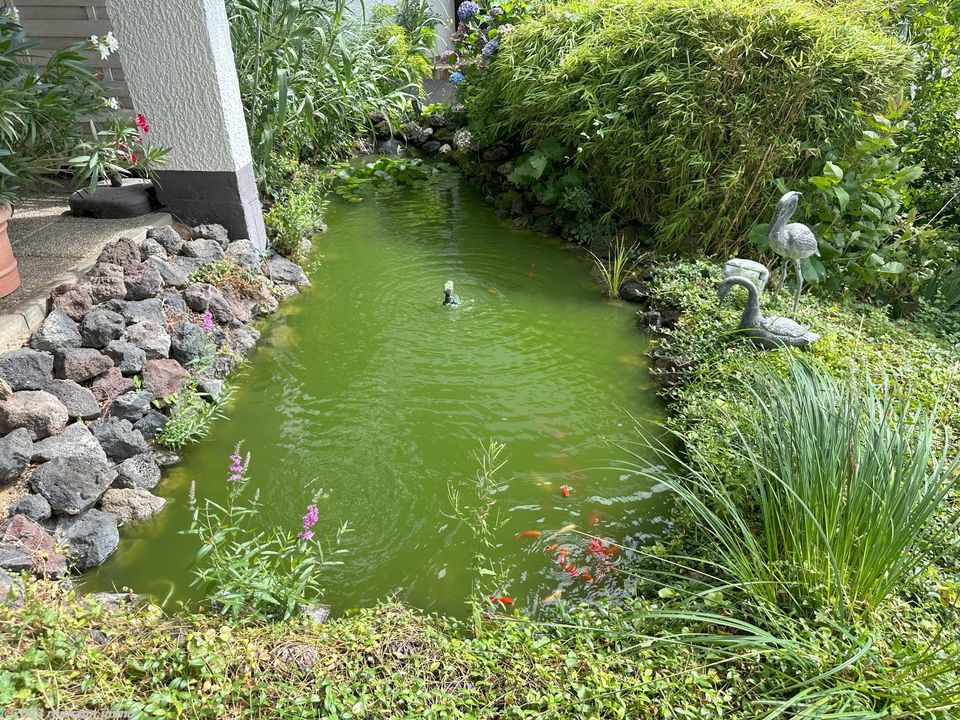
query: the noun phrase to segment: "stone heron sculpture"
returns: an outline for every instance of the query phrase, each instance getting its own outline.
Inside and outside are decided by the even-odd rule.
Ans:
[[[453,281],[447,281],[444,286],[444,294],[443,307],[451,307],[460,305],[460,300],[458,296],[454,294],[453,289],[454,289],[454,285]]]
[[[752,280],[739,276],[726,278],[718,287],[718,294],[721,304],[734,285],[747,289],[748,297],[740,320],[740,330],[758,346],[765,349],[773,349],[786,346],[804,348],[820,338],[816,333],[788,318],[782,317],[764,317],[759,306],[759,293]]]
[[[784,194],[779,200],[768,230],[768,239],[770,247],[777,254],[785,258],[783,272],[774,294],[778,295],[785,282],[788,264],[792,260],[795,266],[797,285],[793,313],[796,314],[803,285],[801,261],[806,258],[820,255],[816,238],[811,229],[804,224],[787,222],[796,212],[801,192],[791,191]]]

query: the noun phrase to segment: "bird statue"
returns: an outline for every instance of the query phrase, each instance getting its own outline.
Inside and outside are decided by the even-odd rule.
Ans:
[[[786,277],[788,263],[793,260],[795,265],[797,284],[793,314],[797,312],[803,281],[800,261],[813,255],[820,256],[816,238],[811,229],[804,224],[787,222],[797,210],[799,197],[803,194],[796,191],[791,191],[784,194],[778,202],[775,212],[768,229],[768,239],[770,247],[774,252],[785,258],[783,272],[774,294],[776,296],[783,287]]]
[[[759,304],[759,294],[756,287],[752,281],[741,276],[728,277],[718,286],[718,294],[721,304],[732,287],[739,285],[747,290],[748,298],[741,317],[740,328],[755,344],[764,349],[773,349],[786,346],[804,348],[819,339],[819,335],[790,319],[783,317],[763,317]]]
[[[453,293],[454,284],[453,281],[447,281],[444,286],[444,294],[443,307],[451,307],[460,305],[460,300],[458,296]]]

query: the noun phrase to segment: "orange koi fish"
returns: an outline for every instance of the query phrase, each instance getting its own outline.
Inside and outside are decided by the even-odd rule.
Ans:
[[[552,552],[556,550],[559,546],[558,544],[550,544],[545,548],[546,552]]]
[[[491,295],[497,295],[498,291],[494,288],[486,288],[486,292]]]
[[[589,518],[589,526],[595,526],[599,523],[601,514],[598,510],[594,510],[591,514]]]
[[[566,485],[562,486],[561,485],[560,491],[563,497],[569,497],[571,493],[572,489],[570,486]]]
[[[558,563],[562,566],[566,563],[566,559],[568,554],[568,549],[564,547],[561,547],[558,552]]]
[[[589,582],[593,582],[594,578],[590,572],[585,570],[581,572],[581,576],[585,581]]]
[[[526,530],[517,534],[514,538],[518,540],[526,538],[536,538],[540,536],[542,532],[539,530]]]
[[[514,599],[508,596],[500,595],[501,596],[493,595],[489,598],[494,604],[499,603],[508,606],[512,606],[514,603]]]

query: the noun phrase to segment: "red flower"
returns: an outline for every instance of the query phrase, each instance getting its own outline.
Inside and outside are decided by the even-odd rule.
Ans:
[[[135,165],[138,161],[138,156],[135,152],[131,152],[129,158],[131,164]]]
[[[99,80],[103,80],[105,76],[103,72],[99,71],[95,73],[95,77]]]
[[[137,113],[135,121],[136,126],[145,134],[148,134],[150,131],[150,126],[144,114],[140,113]]]
[[[123,142],[119,142],[118,145],[118,149],[122,152],[126,152],[127,148],[125,144]]]

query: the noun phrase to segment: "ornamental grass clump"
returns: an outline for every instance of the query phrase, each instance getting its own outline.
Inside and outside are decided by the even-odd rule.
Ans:
[[[733,253],[746,246],[745,233],[768,215],[779,177],[789,185],[806,177],[806,163],[821,147],[856,142],[861,130],[863,113],[880,112],[890,98],[906,90],[914,73],[914,52],[885,30],[873,13],[851,12],[847,4],[826,5],[804,0],[643,0],[629,3],[602,0],[556,4],[537,19],[523,23],[500,45],[496,60],[466,96],[472,128],[483,129],[485,142],[519,140],[529,150],[548,138],[568,148],[571,165],[589,175],[600,204],[621,220],[655,224],[656,241],[662,249]]]
[[[823,609],[839,616],[860,615],[874,609],[929,567],[934,556],[957,544],[958,509],[945,501],[957,488],[960,459],[950,448],[936,449],[934,422],[923,412],[896,398],[887,381],[879,384],[855,376],[841,381],[805,362],[794,361],[785,377],[771,372],[746,371],[735,387],[750,409],[740,413],[730,453],[741,487],[730,487],[717,479],[729,475],[691,445],[688,461],[661,447],[664,464],[661,468],[636,468],[640,475],[667,483],[707,536],[718,566],[741,590],[760,604],[803,615]]]

